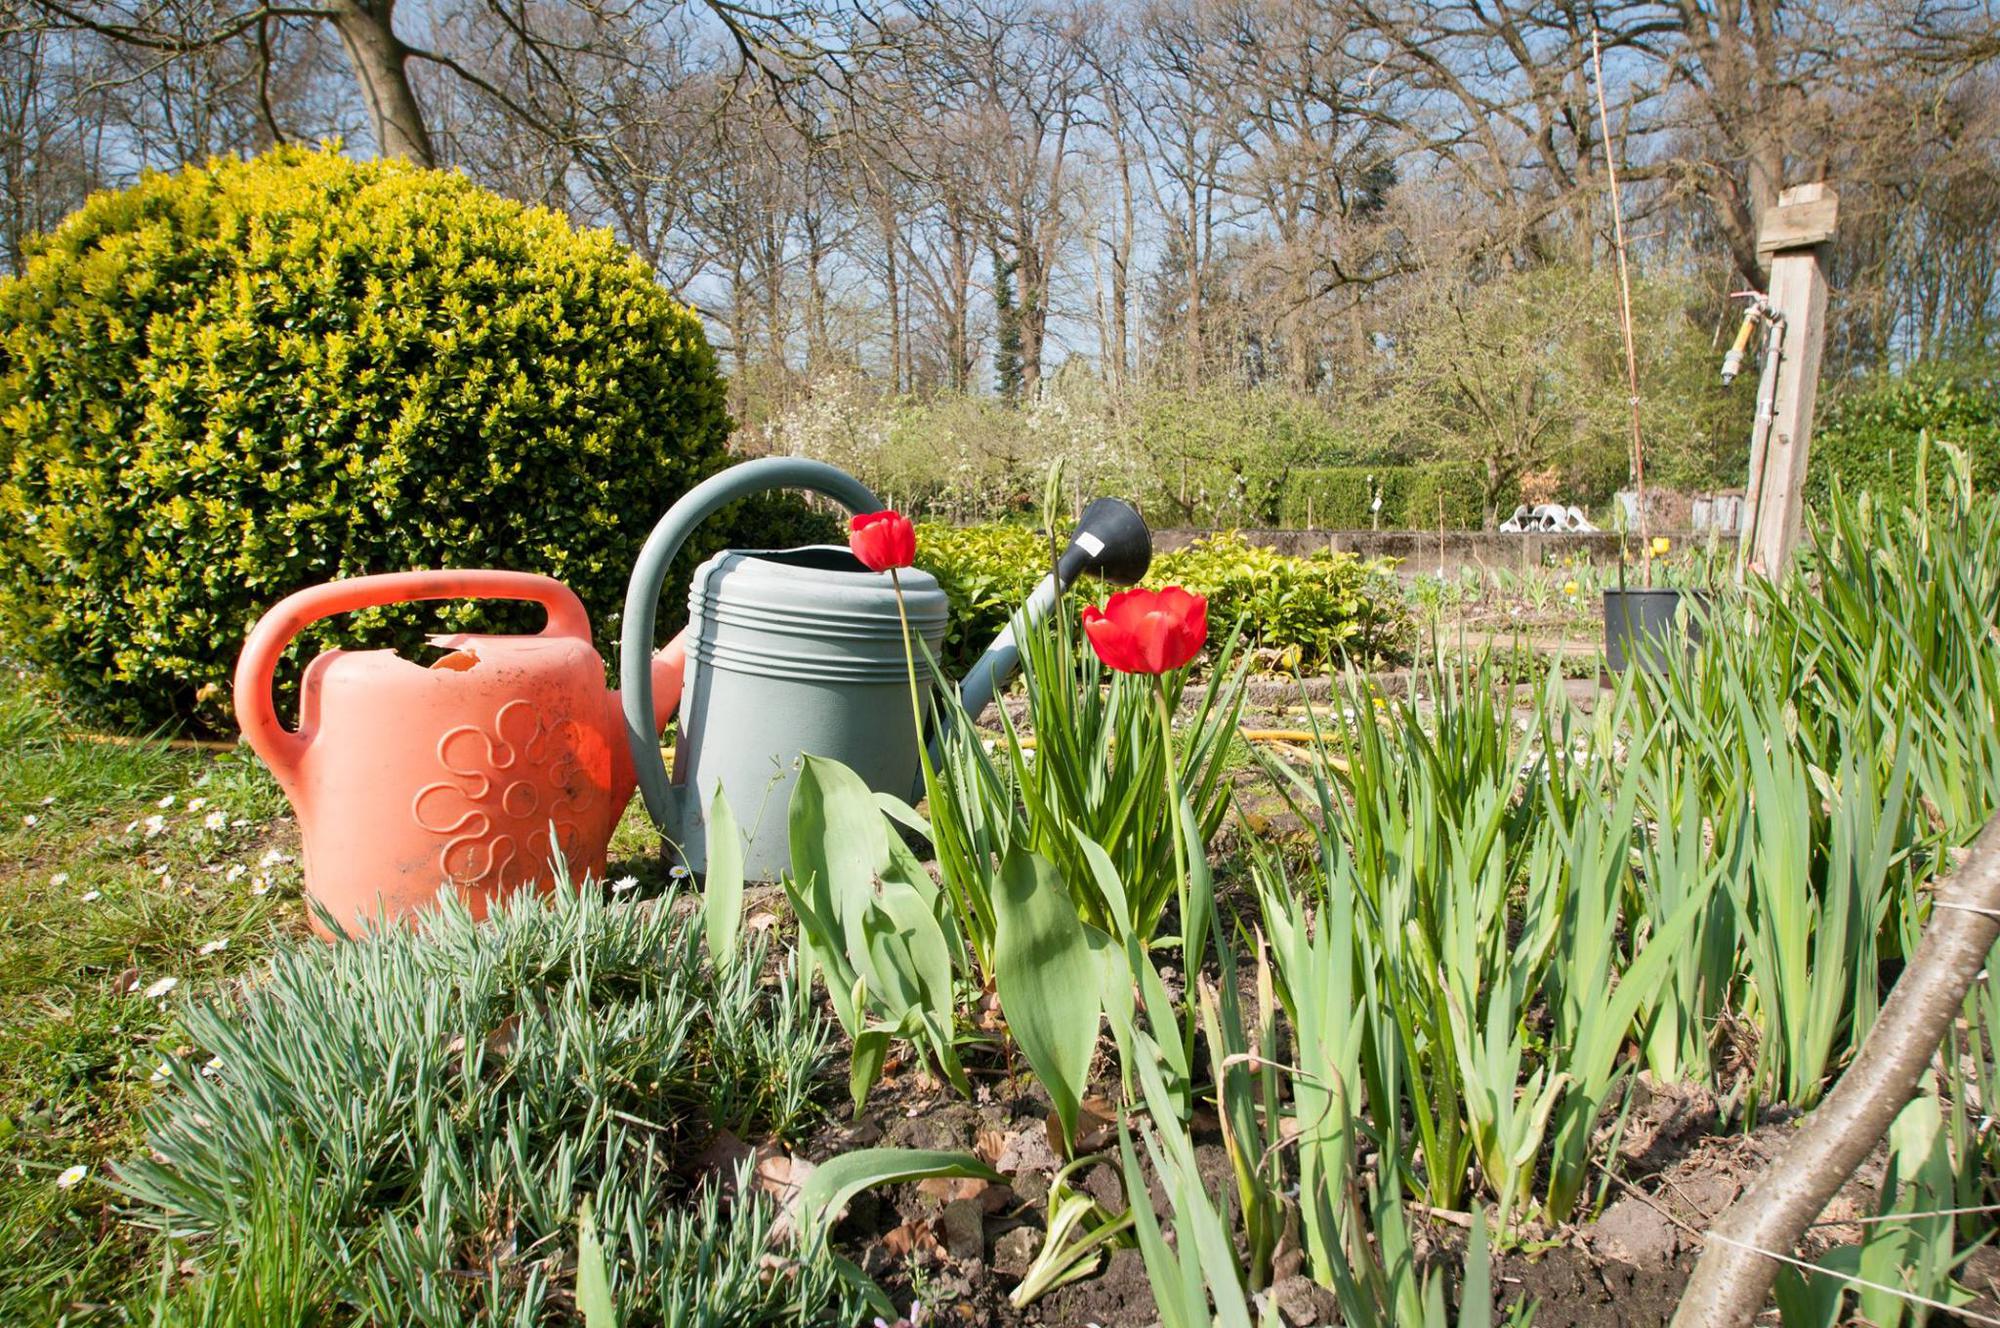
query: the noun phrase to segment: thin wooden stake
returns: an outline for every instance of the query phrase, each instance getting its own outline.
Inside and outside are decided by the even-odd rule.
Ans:
[[[1639,388],[1632,322],[1630,286],[1621,205],[1604,90],[1599,31],[1593,22],[1591,34],[1592,63],[1614,227],[1614,243],[1620,287],[1620,316],[1628,383],[1628,401],[1632,439],[1632,473],[1637,502],[1639,530],[1647,584],[1651,585],[1649,524],[1644,477]]]

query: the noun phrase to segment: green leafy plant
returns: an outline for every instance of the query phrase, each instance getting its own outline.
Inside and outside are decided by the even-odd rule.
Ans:
[[[1897,1116],[1888,1133],[1888,1163],[1883,1173],[1880,1201],[1858,1244],[1833,1247],[1816,1261],[1828,1274],[1818,1275],[1787,1266],[1780,1267],[1773,1290],[1784,1328],[1827,1328],[1844,1321],[1842,1311],[1852,1295],[1856,1320],[1884,1328],[1928,1322],[1932,1307],[1909,1299],[1909,1294],[1949,1306],[1971,1301],[1971,1293],[1956,1283],[1953,1275],[1962,1261],[1953,1232],[1952,1198],[1955,1186],[1943,1114],[1934,1085],[1928,1085]]]
[[[1388,563],[1325,550],[1297,558],[1255,545],[1234,532],[1208,536],[1183,550],[1157,555],[1146,582],[1152,585],[1178,584],[1209,601],[1211,622],[1220,630],[1241,622],[1244,641],[1288,653],[1301,669],[1316,670],[1352,661],[1360,665],[1401,658],[1408,627],[1402,596]],[[952,613],[942,659],[948,671],[956,674],[980,654],[1048,569],[1052,558],[1048,540],[1026,525],[949,526],[926,524],[919,527],[917,565],[932,573],[946,592]]]
[[[1125,1187],[1134,1217],[1134,1231],[1164,1328],[1250,1328],[1256,1316],[1224,1211],[1217,1209],[1196,1161],[1193,1142],[1156,1067],[1157,1055],[1145,1055],[1136,1044],[1128,1050],[1136,1061],[1150,1120],[1140,1131],[1153,1172],[1164,1187],[1175,1226],[1175,1242],[1169,1245],[1153,1210],[1145,1170],[1141,1168],[1129,1126],[1120,1122],[1120,1153]],[[1273,1302],[1261,1320],[1268,1325],[1277,1319]]]
[[[1005,1179],[975,1156],[943,1150],[876,1148],[846,1152],[815,1168],[799,1190],[795,1230],[802,1232],[806,1258],[826,1257],[847,1285],[860,1293],[881,1316],[898,1317],[890,1301],[858,1267],[843,1257],[826,1253],[829,1234],[851,1200],[865,1190],[886,1184],[935,1178],[974,1178],[997,1184]]]
[[[504,566],[553,574],[579,591],[603,640],[615,639],[631,561],[660,511],[725,461],[724,387],[696,316],[665,293],[645,264],[601,231],[576,232],[559,214],[505,200],[452,173],[345,156],[334,146],[215,161],[95,196],[45,240],[20,275],[0,283],[0,622],[79,710],[102,722],[226,728],[231,667],[251,622],[280,597],[318,580],[411,567]],[[456,629],[508,630],[539,622],[516,607],[459,605],[420,614],[376,609],[306,633],[307,644],[418,648],[441,616]],[[785,504],[762,503],[744,530],[800,525]]]
[[[1089,1155],[1071,1160],[1050,1177],[1044,1237],[1041,1249],[1008,1300],[1017,1307],[1025,1307],[1052,1290],[1096,1271],[1106,1250],[1131,1246],[1134,1214],[1130,1205],[1122,1213],[1113,1214],[1096,1198],[1071,1186],[1070,1177],[1103,1161],[1103,1155]]]
[[[993,978],[1008,1030],[1053,1101],[1065,1143],[1073,1140],[1099,1033],[1102,999],[1101,946],[1093,947],[1053,865],[1038,855],[1016,847],[1002,863],[995,902],[997,921]]]
[[[1145,947],[1153,943],[1162,916],[1178,890],[1176,854],[1204,854],[1226,815],[1229,792],[1224,771],[1245,701],[1247,668],[1232,637],[1217,651],[1198,702],[1171,754],[1159,717],[1159,694],[1180,695],[1183,671],[1161,677],[1112,671],[1079,642],[1080,632],[1064,617],[1020,633],[1028,735],[1002,712],[1027,841],[1056,864],[1083,919],[1116,937],[1129,928]],[[1085,861],[1085,843],[1099,847],[1109,857],[1121,899],[1113,901],[1100,887],[1104,878]],[[1184,793],[1192,808],[1195,849],[1188,849],[1175,828],[1179,814],[1173,800]]]
[[[854,1046],[849,1085],[857,1112],[880,1073],[891,1041],[912,1040],[960,1092],[970,1092],[955,1045],[957,979],[967,971],[967,958],[943,892],[889,826],[888,816],[859,776],[836,760],[807,755],[795,786],[788,814],[792,871],[783,884],[800,927],[802,952],[823,979],[835,1013]]]
[[[773,1246],[774,1207],[747,1184],[726,1215],[716,1183],[690,1180],[689,1157],[713,1126],[792,1133],[827,1040],[803,989],[789,978],[767,991],[756,951],[726,980],[701,963],[701,924],[674,896],[632,905],[561,887],[548,902],[522,896],[479,925],[451,898],[418,928],[275,954],[264,976],[224,1001],[189,1007],[182,1026],[193,1053],[170,1059],[161,1098],[145,1115],[146,1147],[119,1167],[118,1184],[144,1220],[190,1244],[202,1271],[179,1297],[245,1296],[232,1288],[295,1261],[298,1272],[266,1283],[272,1298],[302,1289],[328,1318],[452,1327],[471,1322],[601,1323],[607,1314],[628,1328],[699,1323],[794,1323],[802,1316],[848,1314],[854,1305],[823,1249]]]
[[[1837,385],[1815,429],[1806,485],[1806,501],[1817,509],[1828,504],[1838,486],[1851,493],[1867,490],[1878,504],[1897,506],[1917,496],[1919,460],[1926,439],[1964,449],[1980,488],[1990,491],[2000,486],[2000,395],[1995,392],[1995,366],[1990,357],[1984,362],[1914,364],[1895,374],[1878,375],[1852,385]]]
[[[707,826],[707,870],[702,881],[703,938],[712,964],[725,971],[737,962],[742,915],[744,876],[744,847],[740,829],[719,781],[711,802]]]

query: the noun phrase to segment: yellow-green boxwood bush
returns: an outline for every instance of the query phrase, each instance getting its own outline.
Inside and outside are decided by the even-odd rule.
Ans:
[[[1255,545],[1233,531],[1203,537],[1184,550],[1156,555],[1145,585],[1178,584],[1208,599],[1211,631],[1219,636],[1241,618],[1249,640],[1290,653],[1302,669],[1312,671],[1351,660],[1360,666],[1400,657],[1408,619],[1389,563],[1325,549],[1300,558]],[[945,650],[947,666],[956,673],[977,657],[1051,565],[1048,539],[1024,525],[992,524],[959,527],[926,523],[918,528],[916,564],[936,576],[952,606]],[[1109,592],[1099,584],[1087,581],[1071,594],[1101,599]]]
[[[455,174],[346,158],[331,149],[282,148],[252,160],[221,159],[91,198],[0,291],[0,606],[10,648],[47,669],[82,711],[111,723],[226,728],[230,668],[250,623],[285,593],[334,577],[436,566],[490,566],[544,572],[570,583],[589,605],[602,649],[614,638],[627,574],[647,530],[666,505],[723,462],[728,423],[721,380],[700,326],[608,232],[575,232],[559,214],[504,200]],[[535,624],[538,615],[466,607],[354,615],[337,628],[343,644],[413,645],[422,627]]]

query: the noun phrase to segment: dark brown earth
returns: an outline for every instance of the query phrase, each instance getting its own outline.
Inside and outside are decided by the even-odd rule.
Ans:
[[[965,1181],[904,1185],[858,1199],[836,1231],[836,1242],[890,1293],[898,1307],[921,1300],[925,1325],[954,1324],[973,1328],[1078,1327],[1147,1328],[1158,1320],[1138,1251],[1117,1250],[1092,1274],[1017,1310],[1006,1299],[1040,1243],[1049,1177],[1059,1163],[1046,1138],[1047,1101],[1030,1081],[988,1077],[969,1103],[906,1070],[877,1087],[861,1120],[830,1121],[800,1152],[819,1159],[867,1146],[961,1149],[982,1154],[1010,1179],[1005,1189]],[[1752,1132],[1722,1132],[1711,1098],[1686,1091],[1656,1092],[1642,1079],[1619,1151],[1620,1177],[1606,1184],[1604,1206],[1592,1220],[1550,1231],[1527,1231],[1494,1263],[1495,1321],[1521,1302],[1533,1302],[1536,1328],[1647,1328],[1668,1323],[1700,1249],[1699,1233],[1758,1175],[1792,1128],[1788,1112],[1773,1113]],[[1841,1221],[1872,1209],[1882,1161],[1879,1153],[1832,1203],[1805,1256],[1860,1238],[1860,1228]],[[1331,1294],[1295,1275],[1274,1285],[1282,1322],[1294,1328],[1339,1322]],[[1978,1296],[1974,1312],[2000,1314],[2000,1253],[1981,1249],[1960,1277]],[[1459,1223],[1433,1220],[1422,1257],[1458,1270],[1466,1234]],[[1081,1187],[1116,1212],[1126,1203],[1119,1168],[1108,1160],[1085,1173]],[[1228,1167],[1218,1137],[1196,1127],[1197,1153],[1221,1193]]]

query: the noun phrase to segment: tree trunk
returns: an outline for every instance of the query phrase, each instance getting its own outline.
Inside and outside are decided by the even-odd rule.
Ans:
[[[408,50],[393,34],[394,0],[333,0],[332,21],[339,34],[369,113],[378,154],[383,157],[402,157],[419,166],[434,167],[438,164],[434,147],[407,74]]]
[[[905,379],[903,349],[904,343],[904,316],[898,266],[899,231],[893,203],[885,203],[879,213],[885,253],[885,292],[889,316],[889,355],[890,390],[892,395],[902,393]]]
[[[1985,827],[1962,866],[1941,889],[1918,951],[1904,970],[1848,1069],[1761,1178],[1710,1226],[1706,1246],[1673,1320],[1674,1328],[1728,1328],[1749,1323],[1762,1311],[1779,1264],[1762,1250],[1793,1257],[1798,1240],[1873,1147],[1912,1095],[2000,935],[2000,816]]]

